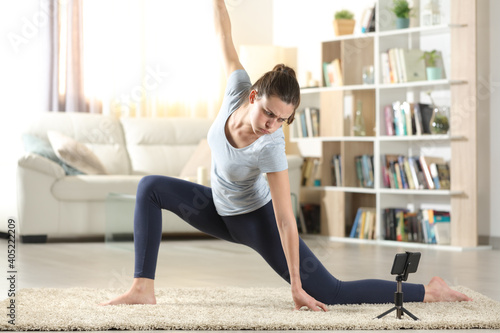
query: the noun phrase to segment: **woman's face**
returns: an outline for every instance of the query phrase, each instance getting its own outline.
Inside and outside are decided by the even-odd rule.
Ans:
[[[282,126],[282,124],[287,122],[287,119],[294,113],[294,107],[292,104],[288,104],[282,101],[279,97],[273,96],[268,97],[264,96],[258,99],[256,92],[252,91],[250,94],[250,103],[251,107],[250,118],[252,127],[255,134],[259,136],[272,133]]]

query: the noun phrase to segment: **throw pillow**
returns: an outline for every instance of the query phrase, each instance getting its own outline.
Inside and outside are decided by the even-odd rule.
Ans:
[[[107,174],[106,170],[97,156],[85,145],[67,136],[55,131],[48,131],[49,140],[57,156],[62,160],[73,167],[85,173],[90,175]]]
[[[51,160],[59,164],[64,170],[66,175],[80,175],[84,173],[72,167],[61,160],[57,156],[51,146],[50,142],[42,139],[32,134],[27,133],[22,135],[23,144],[26,152],[36,154],[42,156]]]
[[[205,167],[209,174],[210,173],[211,167],[211,152],[210,148],[206,139],[202,139],[188,161],[183,168],[180,174],[179,178],[190,178],[197,177],[198,167]]]

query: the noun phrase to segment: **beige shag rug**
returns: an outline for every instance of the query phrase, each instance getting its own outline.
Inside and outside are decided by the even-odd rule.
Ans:
[[[500,303],[464,287],[454,287],[473,298],[473,302],[445,303],[405,303],[405,308],[421,319],[415,322],[407,316],[401,320],[396,319],[395,312],[381,319],[373,319],[391,307],[391,304],[329,306],[329,312],[315,312],[307,310],[294,311],[289,288],[247,288],[219,287],[217,288],[202,288],[160,289],[156,291],[158,305],[140,305],[98,306],[99,302],[110,299],[124,292],[125,290],[75,288],[63,289],[23,289],[17,294],[15,313],[15,326],[8,323],[5,315],[1,316],[0,330],[62,330],[66,331],[79,330],[267,330],[362,330],[425,329],[468,329],[477,328],[500,329]],[[7,311],[9,299],[0,302],[1,311]]]

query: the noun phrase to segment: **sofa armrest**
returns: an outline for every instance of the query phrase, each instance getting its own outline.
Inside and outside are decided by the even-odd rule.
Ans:
[[[49,176],[51,176],[57,179],[63,178],[65,175],[65,171],[60,165],[53,161],[40,155],[29,153],[21,157],[18,161],[18,166],[20,167],[29,169],[40,172]]]

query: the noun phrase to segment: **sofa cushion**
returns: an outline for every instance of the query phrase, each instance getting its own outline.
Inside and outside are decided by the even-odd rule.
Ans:
[[[56,181],[52,187],[51,191],[55,198],[62,201],[101,201],[106,199],[109,193],[136,194],[138,183],[143,176],[121,175],[81,175],[77,176],[68,176]]]
[[[57,163],[49,159],[38,154],[28,153],[19,158],[18,162],[18,166],[22,168],[34,170],[53,177],[57,179],[62,178],[66,176],[64,169]]]
[[[49,140],[56,154],[60,159],[76,169],[86,174],[92,175],[107,174],[106,170],[97,156],[86,146],[71,138],[56,131],[48,131]]]
[[[22,138],[25,152],[38,155],[46,158],[58,164],[63,168],[64,172],[68,175],[75,175],[82,174],[82,172],[74,168],[66,163],[60,159],[58,157],[51,146],[50,142],[32,134],[26,133],[22,135]]]
[[[182,169],[196,149],[201,139],[207,138],[206,137],[212,121],[207,119],[165,118],[156,119],[138,118],[120,118],[123,127],[127,148],[130,158],[132,170],[132,174],[151,174],[175,176],[179,176]]]
[[[119,174],[123,175],[130,174],[130,163],[126,148],[122,127],[119,120],[113,116],[105,116],[96,114],[80,113],[54,112],[48,112],[43,114],[29,125],[25,132],[39,137],[48,142],[47,132],[51,130],[59,132],[74,139],[79,142],[84,144],[97,156],[104,166],[109,174]]]
[[[184,166],[180,173],[179,177],[183,179],[187,179],[196,178],[198,174],[198,168],[203,167],[210,174],[211,166],[211,151],[207,139],[202,139],[191,156],[188,161]]]

